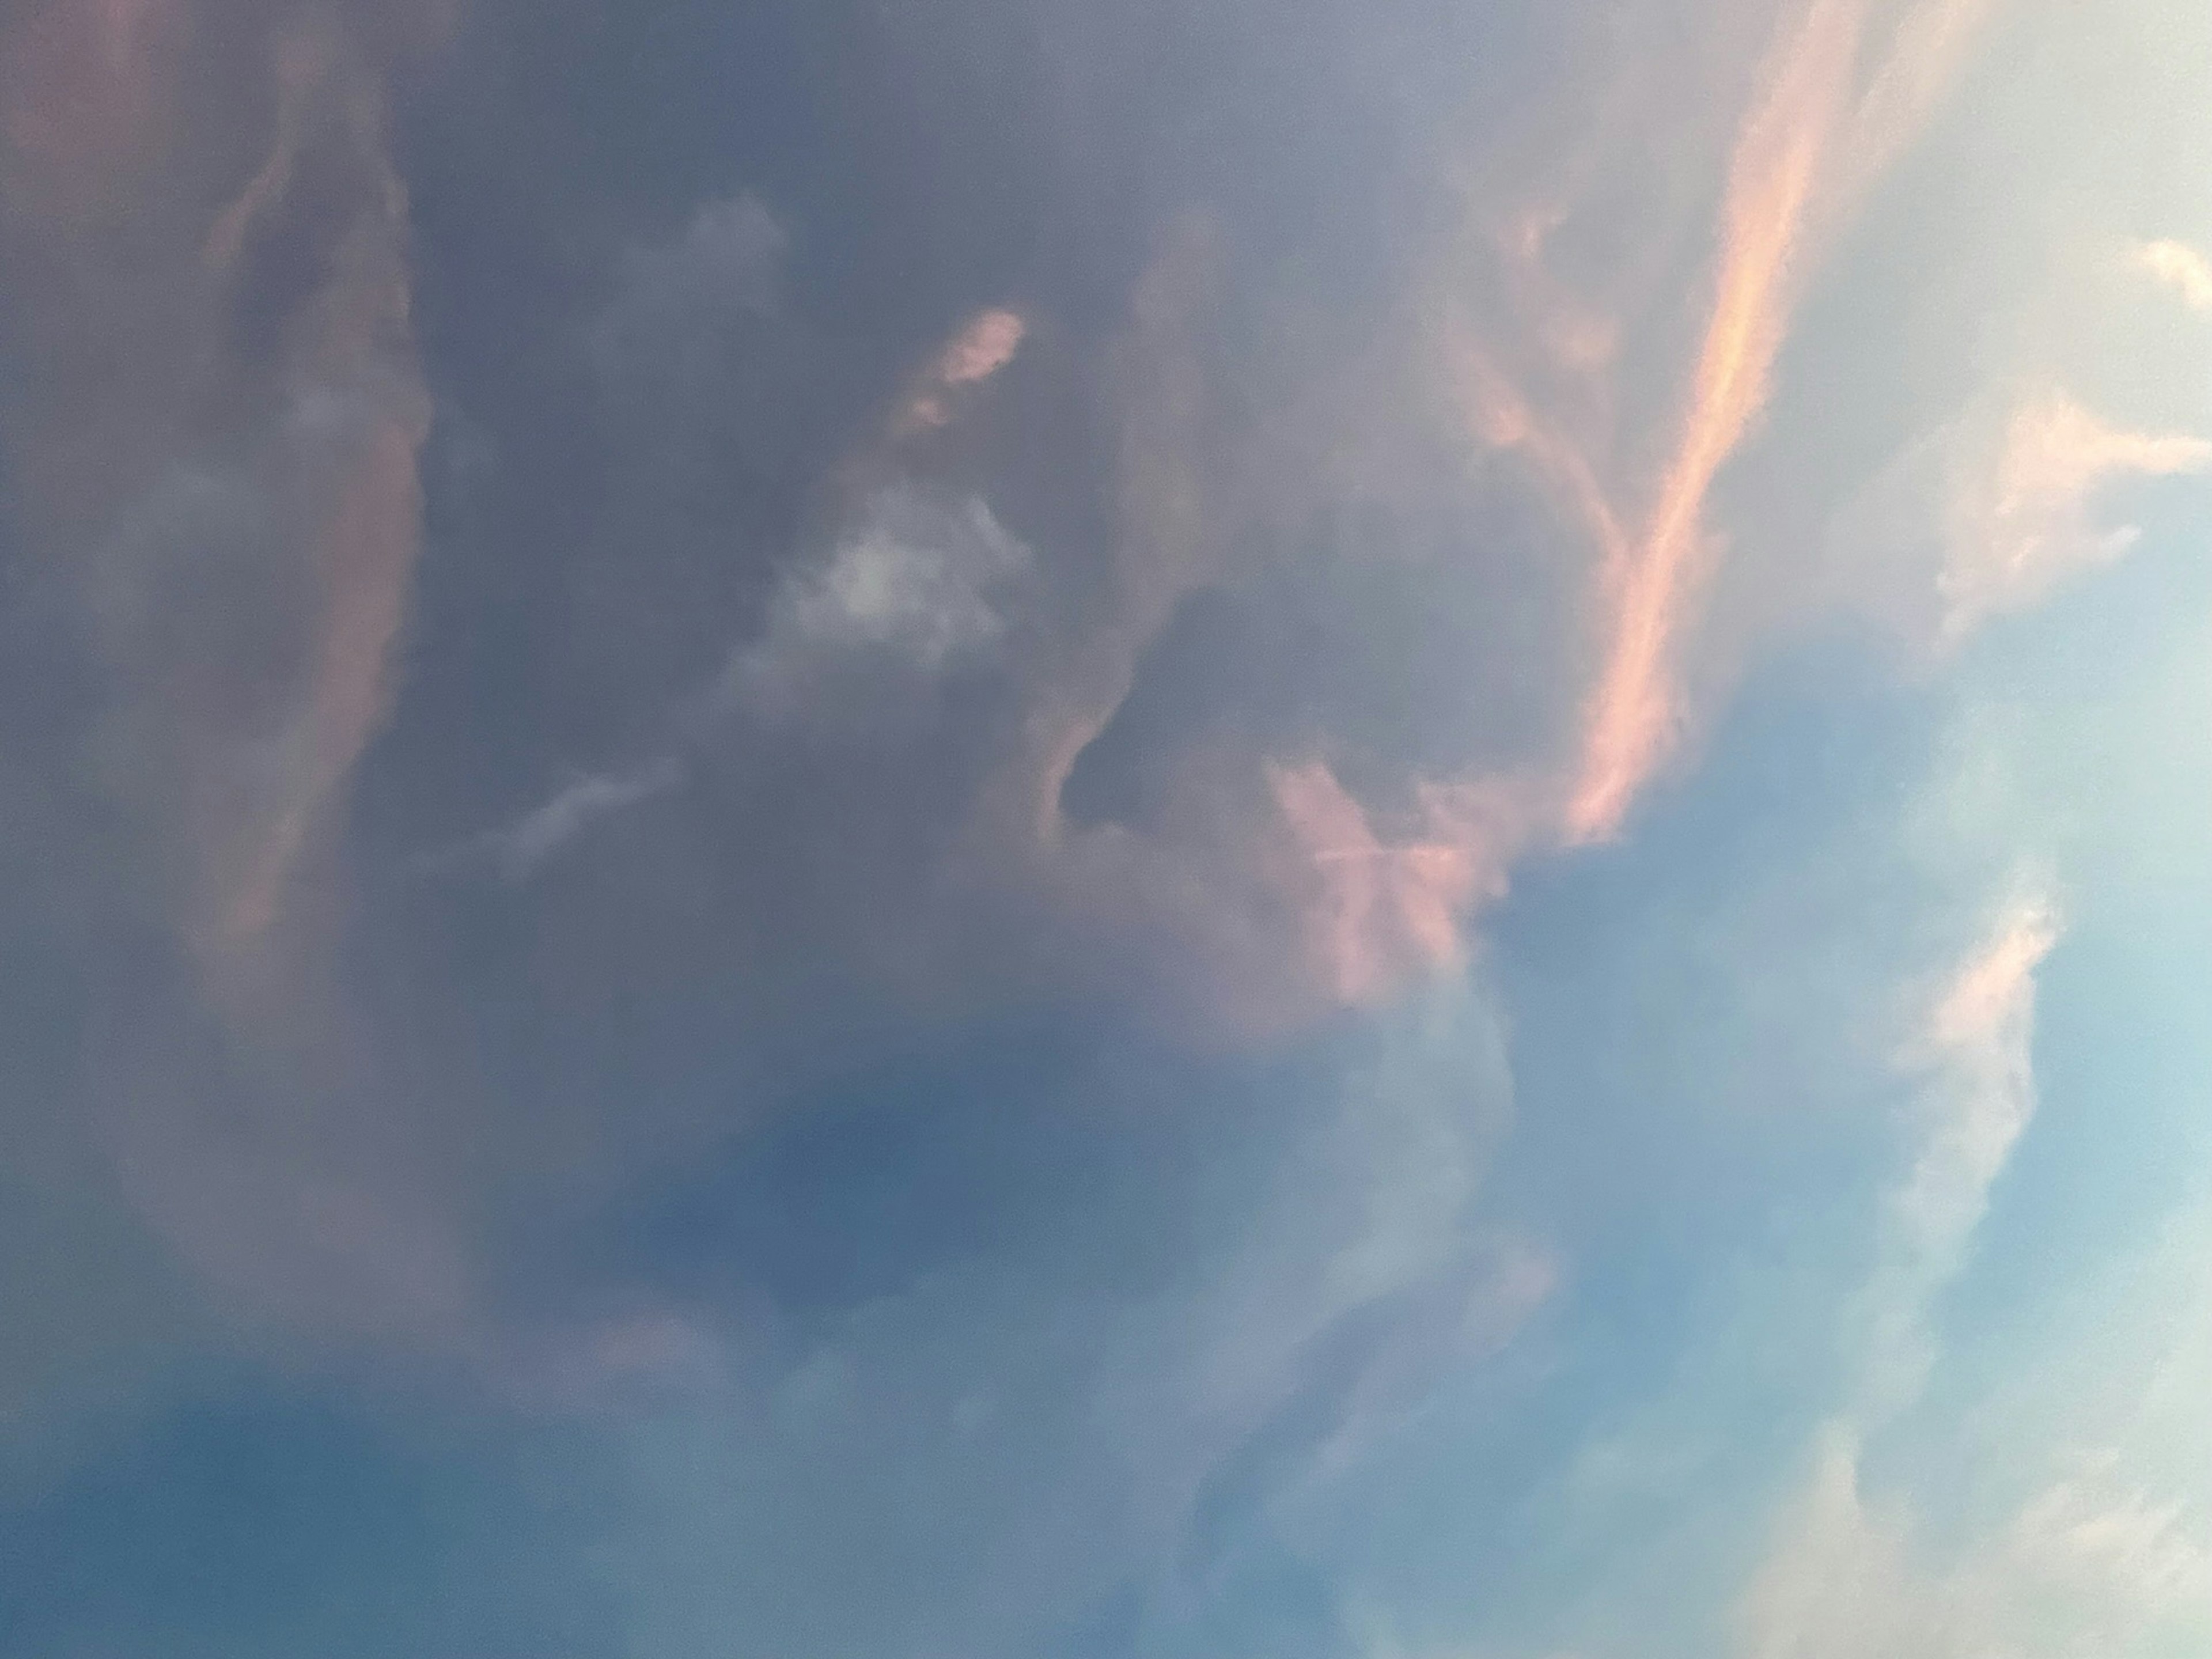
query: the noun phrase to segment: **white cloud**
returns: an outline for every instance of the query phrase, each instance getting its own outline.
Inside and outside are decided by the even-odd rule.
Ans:
[[[680,781],[680,769],[673,759],[663,758],[633,774],[581,777],[511,825],[491,835],[485,843],[498,862],[504,878],[512,883],[525,879],[549,858],[596,821],[661,794]]]
[[[2143,244],[2136,252],[2136,262],[2145,272],[2172,290],[2191,310],[2212,313],[2212,261],[2186,244],[2177,240],[2163,240]]]
[[[528,880],[553,856],[602,819],[641,804],[672,789],[682,781],[683,769],[673,757],[664,757],[631,772],[576,777],[542,804],[515,819],[428,857],[416,867],[428,872],[447,872],[484,860],[495,866],[502,880],[513,885]]]
[[[2131,429],[2109,423],[2061,390],[2049,389],[1984,400],[1908,447],[1880,472],[1838,516],[1832,532],[1838,556],[1856,575],[1863,602],[1893,617],[1903,631],[1954,646],[1995,617],[2033,608],[2073,579],[2119,560],[2133,546],[2141,531],[2116,514],[2106,499],[2118,485],[2212,471],[2212,442],[2185,432]]]
[[[836,544],[826,561],[787,577],[772,604],[765,635],[739,657],[732,674],[738,691],[757,707],[781,708],[802,697],[810,681],[841,663],[874,659],[932,674],[988,649],[1007,631],[1001,590],[1032,562],[1030,550],[1005,529],[980,496],[948,497],[905,482],[878,491],[868,501],[857,525]]]
[[[1808,1474],[1739,1607],[1741,1650],[1753,1659],[2123,1659],[2212,1651],[2212,1529],[2200,1502],[2203,1471],[2180,1476],[2118,1446],[2088,1454],[2066,1449],[2085,1429],[2139,1441],[2126,1425],[2094,1425],[2087,1401],[2070,1400],[2055,1425],[2058,1443],[2002,1424],[2001,1402],[1980,1407],[1988,1451],[2014,1466],[2008,1482],[2023,1493],[1948,1547],[1923,1534],[1909,1487],[1885,1504],[1866,1497],[1864,1446],[1916,1401],[1935,1349],[1925,1325],[1936,1294],[1958,1273],[1988,1196],[2034,1109],[2032,1048],[2036,969],[2058,934],[2049,903],[2031,896],[2014,902],[1985,944],[1944,986],[1911,1058],[1925,1073],[1926,1131],[1912,1165],[1886,1205],[1881,1255],[1859,1298],[1866,1331],[1863,1372],[1849,1407],[1822,1428]],[[2121,1417],[2141,1417],[2173,1364],[2168,1358]],[[2109,1347],[2097,1372],[2108,1390],[2118,1352]]]
[[[1756,1659],[2106,1659],[2203,1653],[2212,1643],[2212,1550],[2201,1518],[2179,1502],[2159,1502],[2106,1476],[2062,1477],[2035,1493],[2009,1519],[1947,1565],[1925,1564],[1904,1518],[1871,1510],[1861,1496],[1856,1458],[1848,1445],[1826,1447],[1784,1546],[1767,1561],[1745,1606],[1746,1650]]]
[[[2186,434],[2130,431],[2109,425],[2060,392],[2026,398],[2012,410],[1993,459],[1971,465],[1950,506],[1944,563],[1937,581],[1944,605],[1943,630],[1946,638],[1959,638],[1990,617],[2037,604],[2069,575],[2118,559],[2140,533],[2134,526],[2101,525],[2096,512],[2099,492],[2122,481],[2194,473],[2212,467],[2212,443]]]
[[[1875,1427],[1917,1394],[1929,1350],[1924,1322],[1934,1297],[1960,1267],[1994,1184],[2032,1117],[2035,1103],[2032,1060],[2036,970],[2057,939],[2057,923],[2050,901],[2031,890],[2009,903],[1988,939],[1946,982],[1905,1059],[1927,1079],[1919,1099],[1923,1138],[1908,1174],[1887,1196],[1878,1263],[1856,1300],[1864,1331],[1856,1411],[1864,1428]]]

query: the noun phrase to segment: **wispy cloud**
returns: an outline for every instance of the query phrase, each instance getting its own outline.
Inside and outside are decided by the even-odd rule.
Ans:
[[[1735,147],[1722,207],[1713,294],[1679,435],[1642,528],[1606,569],[1610,635],[1591,697],[1579,767],[1565,817],[1571,841],[1598,841],[1615,832],[1639,787],[1674,746],[1680,715],[1675,655],[1710,567],[1713,550],[1705,511],[1713,483],[1765,410],[1793,309],[1824,242],[1871,182],[1911,143],[1987,6],[1936,0],[1908,11],[1873,74],[1859,86],[1858,64],[1867,48],[1869,7],[1861,0],[1808,0],[1788,24]]]
[[[1968,1245],[1986,1210],[1990,1192],[2030,1121],[2036,1105],[2033,1060],[2037,970],[2059,939],[2059,923],[2051,900],[2033,890],[2011,902],[1987,939],[1949,978],[1904,1059],[1925,1077],[1920,1099],[1923,1138],[1905,1178],[1887,1198],[1878,1265],[1857,1299],[1866,1326],[1853,1419],[1863,1429],[1877,1425],[1917,1393],[1927,1359],[1925,1320],[1936,1294],[1962,1267]]]
[[[1813,1449],[1811,1474],[1743,1601],[1743,1650],[1756,1659],[1854,1659],[1873,1652],[1943,1656],[1978,1650],[1960,1643],[1950,1613],[1909,1564],[1904,1521],[1870,1510],[1860,1487],[1863,1445],[1919,1396],[1934,1353],[1928,1321],[1939,1292],[1960,1271],[1995,1183],[2027,1127],[2036,1104],[2032,1060],[2037,970],[2059,937],[2051,902],[2032,888],[2007,908],[1988,937],[1940,986],[1902,1060],[1922,1075],[1920,1145],[1902,1181],[1886,1195],[1875,1264],[1852,1304],[1853,1369],[1844,1407],[1823,1425]]]
[[[527,880],[552,857],[604,819],[662,795],[682,782],[683,769],[674,757],[665,757],[632,772],[580,776],[538,806],[513,822],[425,860],[423,869],[448,871],[480,857],[490,862],[510,885]]]
[[[116,713],[149,763],[118,788],[159,796],[141,801],[195,872],[175,921],[218,978],[256,953],[277,927],[295,876],[328,835],[355,764],[389,706],[387,662],[405,611],[420,536],[421,489],[415,461],[430,414],[413,345],[407,198],[390,154],[383,64],[336,21],[307,18],[222,38],[175,8],[119,0],[51,8],[10,35],[9,121],[54,140],[19,150],[5,187],[9,213],[67,274],[45,287],[27,266],[18,295],[41,343],[40,386],[70,391],[16,434],[36,535],[54,561],[75,563],[93,595],[137,594],[132,605],[94,601],[127,707]],[[193,526],[154,522],[180,477],[206,477],[250,504],[259,541],[229,558],[264,567],[232,596],[234,629],[248,618],[285,641],[283,672],[223,678],[213,666],[226,654],[212,610],[191,640],[149,595],[184,578]],[[211,155],[258,155],[225,200],[149,229],[126,285],[104,237],[139,201],[194,189]],[[164,128],[161,147],[63,143],[56,122]],[[252,93],[229,106],[185,82],[187,63],[202,80],[234,75]],[[267,111],[265,132],[243,126],[246,109]],[[79,95],[57,103],[56,76]],[[118,336],[140,348],[115,357]]]
[[[1647,523],[1627,556],[1607,573],[1613,616],[1612,637],[1591,702],[1581,771],[1566,816],[1569,835],[1577,840],[1598,839],[1616,829],[1634,793],[1671,744],[1676,715],[1671,653],[1705,555],[1705,505],[1713,481],[1767,402],[1774,362],[1783,343],[1808,212],[1838,122],[1863,19],[1857,5],[1814,0],[1783,46],[1735,149],[1723,202],[1713,306],[1700,349],[1683,428]]]
[[[2131,526],[2102,526],[2096,517],[2100,491],[2122,482],[2197,473],[2212,467],[2212,443],[2185,434],[2133,432],[2109,426],[2063,393],[2049,392],[2026,399],[2011,413],[1993,461],[1959,480],[1948,509],[1947,546],[1937,584],[1944,608],[1942,637],[1956,641],[1990,617],[2033,605],[2070,574],[2108,562],[2125,552],[2139,533]]]
[[[1741,1650],[1753,1659],[1971,1659],[1997,1653],[2025,1659],[2082,1659],[2083,1655],[2194,1653],[2212,1638],[2212,1544],[2185,1504],[2158,1500],[2095,1467],[2054,1480],[1944,1565],[1934,1565],[1908,1511],[1869,1501],[1850,1443],[1832,1436],[1821,1446],[1811,1480],[1796,1504],[1786,1543],[1768,1561],[1742,1607]]]
[[[696,374],[702,366],[702,339],[734,317],[767,318],[777,313],[790,234],[758,197],[744,193],[705,202],[695,210],[679,234],[665,243],[630,247],[621,257],[616,292],[589,331],[586,344],[601,373],[614,377]]]

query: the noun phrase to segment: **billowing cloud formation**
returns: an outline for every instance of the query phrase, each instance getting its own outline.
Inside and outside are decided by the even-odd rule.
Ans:
[[[295,4],[53,0],[0,24],[0,1655],[1054,1656],[1060,1659],[1385,1656],[2158,1659],[2203,1646],[2207,1355],[2171,1311],[2204,1303],[2203,781],[2186,744],[2210,696],[2199,204],[2167,177],[2204,140],[2212,18],[2143,0],[2095,9],[1909,0],[1469,6],[1425,0],[951,0],[922,12],[825,0]]]
[[[1762,406],[1808,258],[1917,121],[1965,30],[1963,10],[1788,8],[1729,163],[1702,346],[1649,513],[1625,512],[1574,410],[1496,370],[1512,320],[1472,304],[1454,312],[1456,370],[1439,374],[1425,283],[1455,228],[1402,269],[1384,242],[1358,276],[1378,302],[1316,331],[1307,298],[1237,256],[1255,225],[1182,205],[1127,231],[1131,288],[1086,322],[976,296],[1050,291],[1037,275],[964,284],[878,343],[807,307],[799,277],[826,243],[764,184],[705,197],[600,234],[564,310],[539,318],[528,388],[464,356],[438,457],[448,568],[532,572],[512,602],[450,585],[425,604],[416,682],[370,778],[379,823],[427,814],[368,861],[437,875],[410,903],[453,903],[480,879],[544,876],[532,945],[514,934],[460,1005],[553,951],[580,999],[614,998],[626,975],[692,975],[770,1027],[794,994],[751,968],[770,939],[810,964],[791,976],[929,1004],[1000,995],[1010,982],[1133,1002],[1173,1028],[1242,1042],[1390,996],[1465,959],[1464,929],[1532,848],[1607,834],[1664,749],[1677,635],[1696,594],[1706,495]],[[188,878],[172,918],[234,1018],[263,1022],[228,1039],[270,1102],[474,1091],[473,1013],[450,1024],[404,1089],[388,1075],[377,1032],[424,1020],[397,991],[337,984],[343,951],[385,987],[432,983],[449,941],[422,917],[350,918],[344,836],[356,768],[386,716],[420,537],[428,404],[412,342],[416,279],[382,87],[402,27],[272,24],[239,59],[266,79],[265,132],[232,137],[214,112],[178,117],[237,174],[175,238],[169,285],[203,362],[233,362],[237,422],[150,449],[139,504],[101,540],[99,627],[136,687],[99,745],[146,803],[188,802],[155,836]],[[161,646],[143,589],[178,535],[238,548],[246,585],[281,602],[226,607],[271,664],[232,705],[162,680],[237,654],[189,630]],[[363,1219],[337,1231],[376,1255],[384,1185],[410,1215],[457,1201],[422,1192],[427,1104],[368,1111],[330,1181]],[[1605,381],[1633,343],[1625,325],[1588,307],[1547,333],[1569,381]],[[1566,210],[1507,251],[1525,286],[1583,222]],[[1471,398],[1480,437],[1530,462],[1552,510],[1459,432]],[[454,708],[539,709],[527,751]],[[1581,678],[1582,588],[1608,594],[1594,680]],[[602,890],[591,847],[655,851]],[[649,1158],[677,1132],[643,1112],[621,1138]],[[256,313],[247,281],[294,284],[283,317]],[[464,281],[443,272],[440,317],[468,316]],[[1407,139],[1432,167],[1443,106]],[[306,1125],[276,1165],[324,1159]],[[224,1245],[242,1264],[291,1223]],[[499,339],[514,307],[492,297],[478,332]],[[450,1323],[470,1296],[450,1286],[428,1299]],[[234,337],[210,333],[232,303],[253,313]],[[460,1233],[416,1218],[392,1235]]]

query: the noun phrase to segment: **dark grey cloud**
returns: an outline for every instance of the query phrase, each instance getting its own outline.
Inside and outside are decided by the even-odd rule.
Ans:
[[[544,1211],[583,1213],[668,1160],[793,1109],[854,1043],[995,1006],[1098,1006],[1212,1044],[1279,1033],[1445,966],[1537,814],[1516,793],[1570,743],[1587,655],[1576,617],[1588,568],[1533,487],[1468,441],[1463,390],[1436,348],[1438,270],[1464,252],[1463,202],[1435,190],[1475,136],[1530,121],[1532,64],[1569,76],[1571,27],[1431,5],[1146,9],[991,3],[920,20],[842,5],[302,9],[68,7],[10,35],[15,94],[36,141],[10,153],[20,397],[13,422],[24,615],[52,619],[77,699],[33,736],[73,842],[96,821],[109,836],[55,905],[82,976],[82,1035],[66,1086],[125,1198],[232,1306],[442,1350],[504,1375],[503,1261]]]

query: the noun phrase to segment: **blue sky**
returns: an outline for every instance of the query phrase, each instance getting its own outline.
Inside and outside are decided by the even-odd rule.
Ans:
[[[0,19],[0,1655],[8,1659],[2194,1659],[2212,1644],[2212,1115],[2208,1115],[2212,533],[2212,19],[2178,0],[2046,0],[952,1],[605,0],[51,0]]]

